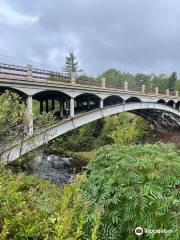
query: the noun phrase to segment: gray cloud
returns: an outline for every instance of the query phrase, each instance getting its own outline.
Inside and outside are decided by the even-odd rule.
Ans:
[[[3,58],[2,55],[14,56],[38,62],[41,65],[63,66],[65,57],[69,50],[73,49],[78,57],[80,65],[86,72],[94,74],[100,73],[109,68],[116,68],[125,71],[134,72],[159,73],[163,72],[168,74],[174,70],[180,73],[180,59],[179,55],[180,45],[180,27],[179,23],[180,17],[180,4],[178,0],[121,0],[123,1],[115,0],[60,0],[49,1],[41,0],[0,0],[0,32],[2,33],[0,39],[0,60],[10,61],[10,59]]]

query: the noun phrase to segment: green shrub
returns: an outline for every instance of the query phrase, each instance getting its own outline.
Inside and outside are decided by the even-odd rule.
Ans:
[[[98,230],[101,212],[95,207],[91,214],[87,203],[81,201],[80,188],[85,179],[84,175],[78,177],[74,183],[61,187],[61,188],[53,184],[48,181],[31,176],[26,176],[22,174],[17,175],[4,169],[4,167],[0,166],[0,240],[7,240],[11,239],[15,240],[36,239],[40,240],[42,239],[46,240],[50,239],[55,240],[66,240],[91,239],[91,234],[93,240],[97,239],[96,237]],[[91,219],[88,218],[93,215]]]
[[[8,91],[6,91],[6,92],[0,95],[0,143],[3,143],[9,140],[11,141],[18,136],[23,136],[24,128],[26,121],[25,115],[26,111],[26,107],[25,104],[19,96],[15,93]]]
[[[180,239],[180,191],[179,187],[180,181],[180,157],[174,146],[159,143],[152,145],[147,144],[142,146],[132,146],[112,145],[101,148],[94,159],[89,162],[88,169],[88,176],[87,180],[82,187],[82,193],[84,201],[88,201],[92,209],[98,206],[103,212],[101,219],[101,223],[99,227],[99,239],[129,240],[136,239],[134,232],[135,227],[141,226],[146,229],[162,229],[173,230],[173,234],[166,236],[163,234],[147,235],[145,239],[168,239],[173,240]]]
[[[116,127],[114,131],[112,133],[112,138],[114,141],[114,143],[127,145],[130,144],[141,143],[141,144],[147,140],[150,135],[151,137],[152,131],[152,130],[149,123],[147,121],[140,117],[127,113],[123,113],[119,115],[118,120],[119,118],[119,123]]]

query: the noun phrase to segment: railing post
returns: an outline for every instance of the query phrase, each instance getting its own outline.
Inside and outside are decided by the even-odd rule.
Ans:
[[[102,88],[106,88],[106,83],[105,78],[100,79],[102,80]]]
[[[141,90],[144,95],[145,92],[145,85],[141,85]]]
[[[70,117],[74,117],[74,98],[71,98],[70,101]]]
[[[166,89],[166,95],[169,96],[169,89]]]
[[[32,96],[30,95],[28,95],[27,102],[27,117],[28,131],[28,135],[31,135],[29,136],[33,135],[33,109]]]
[[[124,90],[127,91],[128,91],[128,82],[126,80],[124,83]]]
[[[155,87],[155,94],[158,95],[159,93],[159,88],[157,87]]]
[[[32,65],[27,65],[27,79],[30,81],[32,81]]]
[[[100,99],[100,108],[102,109],[104,107],[104,103],[103,99]]]
[[[175,96],[178,97],[179,97],[179,91],[175,91]]]
[[[72,85],[75,85],[76,83],[76,78],[74,74],[71,74],[71,81]]]

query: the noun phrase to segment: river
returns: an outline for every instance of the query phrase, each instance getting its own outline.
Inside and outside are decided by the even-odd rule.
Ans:
[[[7,166],[7,168],[12,170],[12,171],[16,173],[25,172],[25,174],[37,176],[41,178],[47,179],[54,183],[61,185],[64,184],[72,182],[75,176],[80,172],[82,172],[86,165],[86,161],[81,160],[70,157],[57,155],[53,154],[47,154],[40,150],[33,155],[32,159],[29,160],[28,163],[24,163],[23,161],[17,164],[12,163]]]

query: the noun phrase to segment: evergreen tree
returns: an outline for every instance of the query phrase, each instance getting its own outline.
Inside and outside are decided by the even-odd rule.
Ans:
[[[78,60],[77,62],[76,57],[73,52],[72,50],[70,53],[69,51],[69,54],[66,58],[65,66],[64,68],[64,72],[68,74],[69,76],[73,76],[71,75],[78,73],[76,72],[80,72],[83,70],[79,70],[78,67]]]
[[[169,83],[168,84],[169,90],[174,91],[175,91],[175,89],[177,78],[177,73],[175,72],[173,72],[170,77],[169,79]]]

